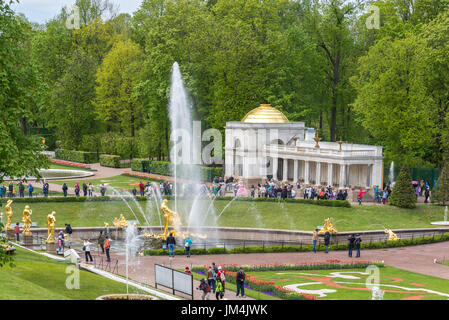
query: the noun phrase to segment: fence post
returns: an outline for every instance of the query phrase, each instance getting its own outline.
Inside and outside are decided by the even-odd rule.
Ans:
[[[264,253],[264,240],[262,243],[263,251]]]

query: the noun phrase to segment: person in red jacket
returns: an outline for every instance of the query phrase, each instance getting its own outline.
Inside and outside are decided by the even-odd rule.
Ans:
[[[143,198],[144,194],[145,186],[140,180],[139,186],[140,192],[140,194]]]
[[[110,248],[109,236],[107,234],[104,244],[105,253],[106,251],[107,262],[108,262],[112,261],[110,260],[110,256],[109,252]]]
[[[360,189],[358,193],[358,201],[360,206],[362,204],[363,196],[364,193],[368,193],[366,192],[361,189]]]
[[[20,241],[20,237],[19,237],[21,232],[20,230],[19,223],[17,222],[14,229],[15,231],[16,236],[17,240],[18,243]]]

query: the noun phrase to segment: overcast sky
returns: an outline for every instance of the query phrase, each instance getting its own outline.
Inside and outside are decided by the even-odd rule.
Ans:
[[[15,3],[11,6],[14,11],[18,13],[22,13],[32,22],[36,22],[42,24],[56,16],[64,6],[72,7],[76,0],[20,0],[19,4]],[[113,0],[114,4],[119,5],[119,13],[127,13],[131,14],[136,11],[142,2],[142,0]]]

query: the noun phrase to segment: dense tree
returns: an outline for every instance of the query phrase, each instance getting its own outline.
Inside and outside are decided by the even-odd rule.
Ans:
[[[412,181],[409,170],[408,166],[405,164],[402,168],[396,180],[390,196],[388,201],[390,205],[391,205],[403,208],[415,208],[417,199],[412,183]]]
[[[38,169],[47,166],[45,157],[39,155],[41,148],[41,142],[38,137],[25,134],[23,130],[18,129],[23,125],[24,118],[28,121],[34,117],[33,112],[36,105],[29,106],[33,101],[33,94],[39,94],[34,91],[39,89],[37,76],[33,64],[29,59],[28,48],[30,39],[29,26],[24,20],[16,17],[10,7],[9,2],[1,0],[0,5],[0,108],[1,113],[0,122],[0,183],[6,177],[17,177],[34,175],[39,176]]]

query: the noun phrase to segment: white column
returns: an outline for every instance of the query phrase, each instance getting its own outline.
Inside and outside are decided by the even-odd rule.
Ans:
[[[294,162],[294,168],[293,179],[293,183],[296,183],[298,180],[298,168],[299,160],[293,160]]]
[[[332,186],[333,174],[333,165],[332,163],[328,163],[328,185]]]
[[[339,186],[340,188],[344,188],[345,186],[345,165],[341,164],[343,165],[340,165],[340,179]]]
[[[319,185],[321,184],[321,164],[320,162],[316,162],[316,184]]]
[[[277,180],[278,162],[278,158],[276,157],[272,157],[272,163],[273,173],[272,171],[273,179],[276,180]]]
[[[310,183],[309,180],[309,161],[305,160],[307,161],[304,161],[304,184],[308,185]]]
[[[284,158],[283,161],[283,174],[282,181],[287,181],[288,179],[288,159]]]

